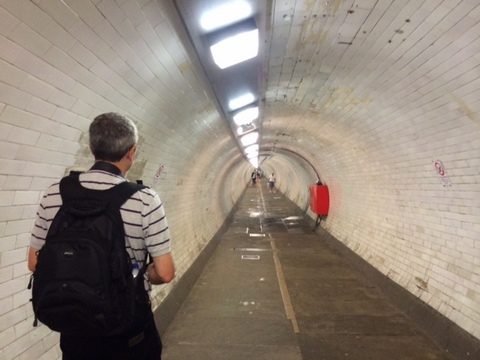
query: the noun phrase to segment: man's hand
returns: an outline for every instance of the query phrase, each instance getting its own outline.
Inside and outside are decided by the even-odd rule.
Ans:
[[[36,268],[37,262],[38,251],[37,250],[30,247],[28,253],[28,269],[33,272],[34,272]]]
[[[172,256],[170,253],[164,255],[153,257],[153,263],[149,264],[146,271],[149,283],[156,285],[161,284],[168,283],[174,279],[175,275],[175,269]]]

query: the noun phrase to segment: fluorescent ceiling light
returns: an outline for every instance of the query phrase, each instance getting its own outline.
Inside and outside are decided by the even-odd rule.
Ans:
[[[249,158],[250,159],[258,157],[258,152],[254,152],[250,153],[246,155],[248,159]]]
[[[229,101],[228,105],[230,109],[231,110],[235,110],[245,106],[253,102],[255,99],[254,95],[251,93],[247,93],[245,94],[240,96]]]
[[[255,57],[258,54],[259,42],[258,28],[253,30],[246,31],[226,38],[212,45],[210,49],[215,62],[222,70],[236,64]]]
[[[250,153],[254,152],[258,152],[259,148],[259,145],[258,144],[254,144],[249,146],[244,149],[245,153],[249,154]]]
[[[257,140],[259,135],[258,132],[252,132],[240,138],[240,140],[244,147],[245,146],[251,145],[255,143],[256,143]]]
[[[252,9],[249,3],[245,1],[238,0],[236,1],[230,1],[225,4],[221,5],[210,10],[206,12],[201,16],[200,20],[200,24],[204,31],[212,31],[250,17],[252,14]]]
[[[249,159],[249,161],[254,168],[258,168],[258,158],[253,158],[255,159]]]
[[[259,114],[259,110],[257,106],[253,107],[251,107],[246,109],[239,112],[233,116],[233,120],[237,126],[240,126],[248,124],[257,119]]]

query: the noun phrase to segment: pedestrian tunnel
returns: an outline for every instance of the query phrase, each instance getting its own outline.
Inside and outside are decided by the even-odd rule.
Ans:
[[[71,170],[87,170],[93,163],[88,144],[88,127],[95,116],[107,112],[118,112],[135,121],[139,131],[138,152],[127,178],[142,181],[160,194],[169,221],[177,276],[171,284],[153,287],[151,298],[158,325],[165,337],[165,352],[171,359],[189,358],[194,350],[206,358],[235,358],[238,350],[256,359],[385,358],[479,359],[480,317],[480,60],[479,51],[480,3],[469,0],[396,1],[346,0],[316,1],[240,0],[8,0],[0,2],[0,359],[61,359],[58,335],[44,326],[34,327],[28,284],[27,252],[36,211],[46,188]],[[218,60],[214,51],[239,30],[257,46],[233,59]],[[328,216],[320,216],[310,208],[311,186],[318,183],[329,188]],[[253,187],[250,176],[255,167],[264,175]],[[274,172],[276,192],[269,192],[266,180]],[[204,321],[210,322],[205,333],[194,333]],[[233,45],[227,55],[246,48]]]

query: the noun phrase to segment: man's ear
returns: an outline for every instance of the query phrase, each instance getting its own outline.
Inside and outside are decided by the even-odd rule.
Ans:
[[[135,158],[136,149],[136,145],[133,145],[128,151],[126,155],[126,158],[131,161],[133,162]]]

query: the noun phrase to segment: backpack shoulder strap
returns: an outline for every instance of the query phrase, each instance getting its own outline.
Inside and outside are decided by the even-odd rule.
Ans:
[[[118,184],[107,191],[108,195],[108,199],[113,208],[119,208],[135,193],[147,187],[146,186],[128,181],[121,182],[123,183]]]
[[[69,175],[62,178],[59,185],[60,194],[62,198],[62,202],[63,204],[67,203],[70,199],[76,198],[78,197],[73,195],[79,195],[82,191],[83,187],[80,185],[79,178],[80,172],[75,172],[71,171]]]

